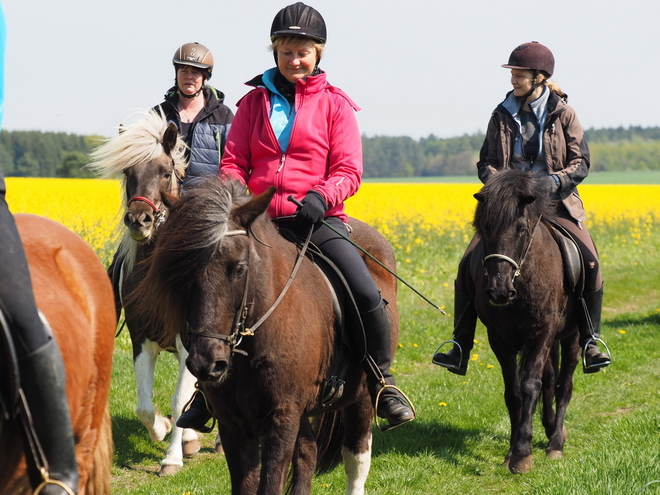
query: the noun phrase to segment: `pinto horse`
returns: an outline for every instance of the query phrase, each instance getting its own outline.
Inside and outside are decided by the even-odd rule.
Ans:
[[[565,277],[562,255],[550,224],[554,214],[554,207],[542,182],[528,172],[512,170],[495,173],[475,196],[478,201],[473,224],[481,240],[483,269],[478,271],[475,282],[475,306],[479,317],[486,327],[490,344],[502,368],[505,390],[504,397],[509,412],[511,428],[510,448],[504,461],[512,473],[528,472],[532,466],[532,418],[539,397],[543,398],[542,423],[549,441],[546,450],[548,458],[561,458],[566,437],[564,418],[573,391],[573,374],[579,360],[577,296]]]
[[[366,385],[366,375],[357,359],[348,359],[338,335],[330,285],[319,269],[290,242],[284,239],[266,213],[275,188],[253,198],[246,196],[245,187],[228,181],[211,180],[204,183],[175,203],[156,245],[150,270],[138,289],[137,297],[154,318],[165,318],[165,329],[171,337],[183,331],[189,352],[188,366],[200,383],[218,423],[234,494],[282,494],[289,473],[289,489],[294,494],[309,493],[314,472],[331,470],[344,458],[348,494],[363,494],[371,456],[371,427],[374,411]],[[386,301],[392,328],[392,347],[396,346],[398,334],[398,313],[396,307],[396,278],[369,259],[366,263]],[[355,240],[394,271],[394,254],[386,240],[366,224],[352,220]],[[321,406],[320,396],[326,379],[341,367],[345,367],[343,396],[325,410]],[[325,412],[313,422],[309,418]],[[159,287],[158,295],[148,288]]]
[[[184,365],[188,354],[177,335],[161,340],[162,329],[151,324],[126,297],[146,273],[148,266],[145,261],[151,253],[158,230],[168,214],[161,197],[165,193],[178,196],[178,181],[184,176],[187,166],[184,156],[185,146],[174,123],[169,124],[158,112],[150,111],[143,118],[128,126],[121,126],[119,135],[109,140],[93,152],[88,167],[104,178],[123,176],[124,210],[123,221],[119,228],[123,233],[123,239],[109,271],[115,291],[117,317],[124,308],[125,322],[129,330],[133,349],[134,370],[137,384],[137,416],[147,429],[153,442],[160,442],[172,430],[170,444],[165,457],[161,462],[160,475],[171,475],[183,467],[183,456],[197,452],[200,447],[197,433],[193,430],[177,428],[175,424],[186,402],[193,395],[195,381]],[[153,387],[157,358],[162,351],[171,352],[179,363],[179,374],[177,386],[172,397],[172,419],[156,413],[153,403]]]
[[[102,495],[110,493],[110,483],[113,447],[108,399],[109,395],[116,321],[113,309],[113,294],[103,266],[93,250],[78,236],[58,223],[39,216],[22,214],[14,216],[25,250],[37,305],[47,319],[60,348],[66,372],[66,391],[75,440],[76,457],[79,465],[79,495]],[[6,422],[0,422],[0,494],[31,494],[22,442],[20,418],[11,414]],[[7,361],[3,359],[2,388],[12,381],[5,373]]]

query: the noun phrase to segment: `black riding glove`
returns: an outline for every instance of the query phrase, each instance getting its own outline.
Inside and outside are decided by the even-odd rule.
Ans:
[[[313,190],[310,190],[302,201],[302,205],[297,212],[296,219],[299,223],[305,226],[316,224],[323,220],[327,208],[325,200],[319,193]]]

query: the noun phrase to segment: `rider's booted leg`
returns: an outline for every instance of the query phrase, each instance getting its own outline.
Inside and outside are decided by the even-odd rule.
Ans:
[[[212,419],[212,414],[209,410],[204,394],[198,389],[194,394],[189,408],[185,410],[176,422],[176,426],[182,428],[189,428],[194,429],[203,433],[208,433],[214,428],[206,426],[207,422]]]
[[[433,363],[445,367],[451,372],[460,375],[465,375],[467,370],[467,366],[474,341],[477,317],[477,314],[470,296],[465,292],[459,290],[455,281],[454,322],[454,331],[452,339],[455,343],[453,348],[447,353],[436,352],[433,357]]]
[[[373,403],[378,399],[376,410],[379,417],[386,419],[391,427],[411,421],[415,418],[415,413],[398,389],[387,387],[383,389],[384,384],[396,386],[395,380],[390,371],[392,358],[391,351],[391,344],[390,323],[386,308],[386,302],[382,299],[377,307],[367,312],[361,313],[361,318],[364,325],[366,336],[367,351],[380,371],[371,370],[367,364],[367,384]]]
[[[603,300],[604,285],[600,290],[583,294],[584,303],[584,307],[580,313],[579,326],[581,347],[583,351],[583,369],[584,373],[592,373],[597,372],[602,368],[608,366],[611,362],[611,358],[608,353],[601,352],[596,339],[600,339],[601,315]]]
[[[43,495],[59,495],[77,493],[79,480],[77,460],[75,454],[75,445],[65,387],[66,381],[63,363],[60,351],[55,340],[51,338],[48,342],[35,351],[19,359],[19,368],[23,390],[32,418],[32,423],[45,458],[48,464],[47,483],[39,493]],[[33,489],[44,482],[43,476],[33,465],[28,469]],[[60,484],[66,485],[68,491],[63,488]]]

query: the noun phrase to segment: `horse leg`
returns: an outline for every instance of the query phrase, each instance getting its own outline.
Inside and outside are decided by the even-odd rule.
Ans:
[[[344,413],[352,421],[346,421],[342,451],[347,481],[346,490],[346,495],[363,495],[365,483],[370,470],[372,438],[371,424],[373,419],[373,408],[369,399],[368,399],[347,407]]]
[[[140,420],[148,430],[151,440],[155,442],[159,442],[163,440],[165,436],[172,428],[172,424],[170,420],[160,415],[156,415],[152,401],[155,367],[156,360],[160,351],[158,344],[149,340],[145,340],[141,345],[139,353],[134,360],[134,369],[137,386],[137,400],[136,414]]]
[[[558,363],[558,356],[559,350],[558,345],[558,341],[555,341],[550,352],[550,356],[545,365],[542,382],[542,389],[541,393],[542,397],[542,422],[547,438],[550,440],[556,427],[557,418],[555,412],[555,392],[557,381],[557,374],[559,370]]]
[[[283,493],[287,475],[293,456],[295,447],[299,434],[300,419],[303,415],[294,408],[277,407],[273,414],[264,434],[261,457],[261,471],[258,495],[279,495]]]
[[[183,465],[183,456],[190,456],[199,451],[201,447],[197,433],[191,429],[183,429],[176,426],[176,422],[180,415],[184,406],[192,395],[195,389],[195,379],[192,374],[188,371],[185,364],[188,354],[181,342],[180,337],[176,337],[176,347],[178,352],[175,354],[179,365],[179,376],[176,389],[173,395],[171,404],[173,417],[172,422],[173,426],[169,449],[167,450],[165,459],[161,463],[160,476],[165,476],[174,474],[180,470]]]
[[[556,413],[555,428],[549,436],[549,442],[546,451],[548,458],[553,459],[561,458],[563,455],[563,446],[567,437],[567,433],[564,423],[565,416],[567,408],[572,396],[573,386],[573,378],[575,370],[580,358],[580,351],[577,334],[573,337],[570,337],[567,341],[563,341],[561,345],[562,363],[557,382],[556,393]]]
[[[220,434],[225,453],[225,458],[230,475],[231,483],[231,495],[253,495],[257,493],[259,482],[259,469],[260,465],[259,450],[259,440],[243,431],[236,425],[230,424],[225,426],[221,429]]]
[[[532,467],[532,451],[531,444],[533,432],[533,415],[541,390],[543,372],[552,342],[547,342],[543,338],[527,350],[527,355],[523,365],[521,381],[522,405],[519,425],[517,430],[512,437],[512,451],[509,463],[509,469],[513,474],[527,473]],[[539,332],[548,336],[548,330]]]
[[[504,465],[509,467],[510,460],[512,455],[514,434],[518,429],[520,418],[522,405],[522,401],[516,356],[515,354],[507,353],[500,349],[495,344],[495,337],[491,337],[489,333],[489,338],[493,351],[496,355],[501,367],[504,385],[504,399],[509,414],[510,424],[510,442],[509,449],[505,457]]]
[[[301,421],[292,461],[291,495],[306,495],[310,493],[312,480],[315,470],[317,451],[317,446],[311,424],[307,417],[302,417]]]

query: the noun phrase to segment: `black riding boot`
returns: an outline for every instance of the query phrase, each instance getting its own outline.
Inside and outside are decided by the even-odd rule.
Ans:
[[[477,314],[470,296],[466,293],[458,289],[455,281],[454,325],[454,331],[452,339],[454,346],[449,352],[445,353],[436,352],[433,357],[432,361],[433,363],[446,368],[451,372],[460,375],[465,375],[467,371],[467,367],[474,340],[477,318]]]
[[[198,389],[194,394],[192,400],[188,409],[183,411],[176,423],[176,427],[194,429],[203,433],[208,433],[214,429],[205,425],[212,417],[212,415],[208,408],[204,394]]]
[[[365,329],[366,337],[367,351],[380,371],[386,384],[395,386],[395,380],[391,373],[391,344],[390,323],[386,308],[386,302],[382,300],[377,307],[369,311],[360,314]],[[415,413],[398,389],[387,387],[381,392],[377,406],[377,416],[386,419],[391,427],[400,425],[415,419]],[[367,383],[372,400],[375,404],[379,392],[383,386],[379,376],[367,366]]]
[[[609,353],[601,352],[596,341],[600,338],[601,315],[603,300],[604,285],[600,290],[583,294],[584,305],[583,309],[580,313],[579,326],[581,347],[583,351],[583,369],[584,373],[594,373],[607,366],[612,362]]]
[[[75,452],[75,445],[65,387],[66,381],[64,368],[60,351],[55,341],[52,337],[47,343],[35,351],[19,359],[19,367],[22,388],[30,411],[35,432],[48,464],[48,478],[68,486],[68,491],[52,482],[47,483],[39,493],[43,495],[60,495],[78,492],[78,468]],[[31,483],[34,489],[45,481],[31,461],[31,457],[28,453],[28,470]]]

